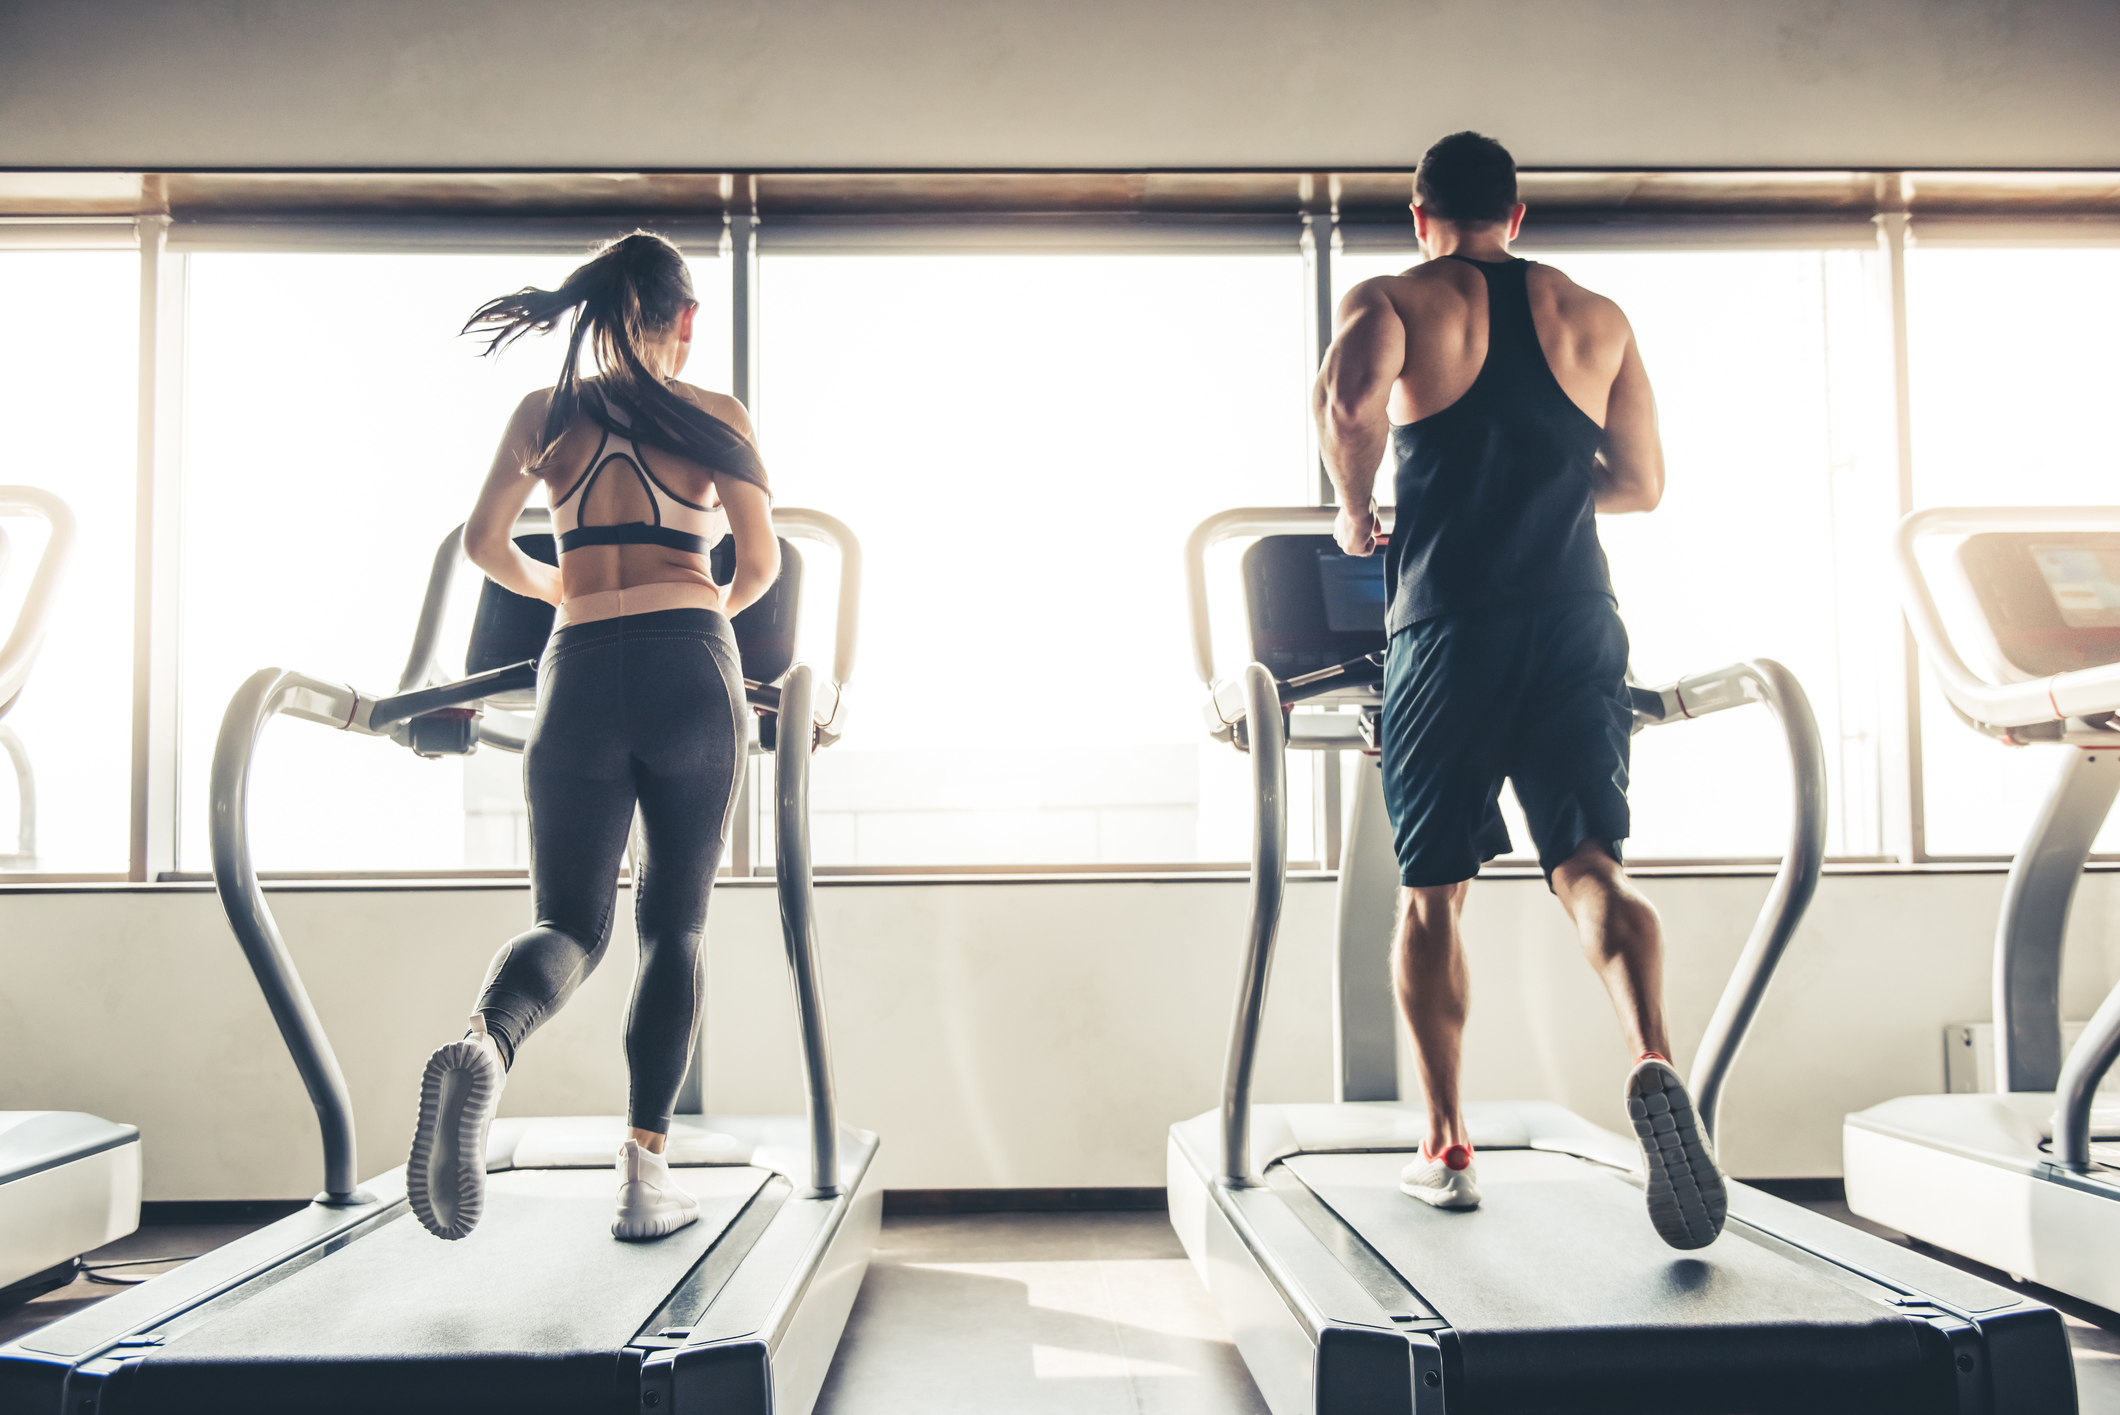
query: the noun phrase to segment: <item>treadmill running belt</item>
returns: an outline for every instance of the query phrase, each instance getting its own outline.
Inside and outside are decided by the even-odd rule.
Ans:
[[[178,1318],[103,1409],[344,1412],[504,1409],[513,1414],[609,1407],[618,1373],[617,1355],[768,1179],[771,1172],[751,1166],[676,1170],[681,1183],[701,1200],[701,1220],[658,1241],[618,1242],[609,1234],[616,1188],[612,1170],[521,1170],[490,1175],[485,1216],[469,1238],[447,1243],[428,1235],[408,1210],[373,1233],[229,1306]]]
[[[1599,1166],[1557,1152],[1487,1151],[1478,1156],[1483,1205],[1471,1212],[1441,1212],[1402,1194],[1396,1185],[1406,1154],[1303,1154],[1284,1163],[1416,1289],[1455,1331],[1459,1358],[1449,1376],[1452,1414],[1474,1411],[1882,1411],[1898,1408],[1921,1378],[1924,1345],[1942,1335],[1821,1273],[1746,1239],[1735,1225],[1710,1247],[1688,1255],[1667,1247],[1650,1227],[1641,1191]]]

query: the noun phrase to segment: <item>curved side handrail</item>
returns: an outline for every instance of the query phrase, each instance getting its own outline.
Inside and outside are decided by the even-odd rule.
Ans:
[[[0,866],[34,866],[37,856],[37,815],[36,782],[33,764],[20,738],[10,726],[0,722],[0,745],[10,760],[16,776],[18,801],[18,819],[15,850],[0,856]]]
[[[809,766],[813,750],[813,731],[809,728],[814,700],[814,676],[809,664],[796,663],[783,680],[781,722],[775,749],[777,855],[776,884],[801,1038],[811,1150],[810,1197],[832,1197],[838,1194],[836,1094],[818,960],[808,813]]]
[[[440,665],[440,641],[456,576],[467,559],[463,544],[465,525],[461,523],[442,538],[432,562],[429,579],[410,650],[397,687],[400,692],[413,690],[447,678]],[[552,523],[549,508],[529,507],[518,514],[510,537],[549,531]]]
[[[1252,859],[1252,884],[1245,960],[1235,1003],[1226,1058],[1222,1102],[1222,1184],[1237,1188],[1251,1183],[1249,1148],[1251,1084],[1283,897],[1287,866],[1285,744],[1278,688],[1269,669],[1252,662],[1242,673],[1247,703],[1246,723],[1256,806]]]
[[[1203,683],[1212,685],[1215,681],[1214,651],[1205,557],[1209,548],[1227,539],[1278,534],[1314,534],[1331,533],[1339,508],[1331,506],[1269,508],[1233,508],[1206,518],[1189,534],[1185,549],[1186,588],[1195,672]],[[1387,534],[1393,522],[1394,507],[1379,508],[1379,524]]]
[[[839,553],[841,563],[837,605],[835,611],[835,637],[831,678],[834,687],[843,687],[852,680],[858,640],[862,554],[858,539],[846,524],[825,512],[803,508],[775,508],[772,514],[776,532],[824,544]]]
[[[2120,1055],[2120,986],[2116,986],[2107,996],[2064,1061],[2057,1089],[2057,1114],[2054,1147],[2060,1166],[2075,1173],[2087,1173],[2091,1167],[2092,1114],[2097,1088]]]
[[[0,515],[27,514],[42,516],[50,527],[49,538],[24,597],[20,613],[4,645],[0,645],[0,710],[12,701],[27,679],[43,642],[56,601],[56,588],[71,557],[77,526],[70,508],[61,498],[41,488],[26,486],[0,486]]]
[[[1711,1138],[1715,1137],[1724,1084],[1785,951],[1814,894],[1821,872],[1827,825],[1827,790],[1823,748],[1808,697],[1796,677],[1775,660],[1757,659],[1681,682],[1675,690],[1690,717],[1745,701],[1762,701],[1777,717],[1786,738],[1791,769],[1792,803],[1790,842],[1756,922],[1711,1019],[1696,1057],[1689,1084],[1700,1121]],[[1705,691],[1711,683],[1722,691]]]
[[[1990,683],[1966,664],[1946,626],[1913,548],[1924,536],[1999,531],[2036,532],[2120,531],[2120,507],[1943,507],[1914,512],[1901,520],[1894,536],[1894,561],[1907,620],[1938,684],[1958,709],[1981,724],[2004,729],[2111,711],[2120,703],[2120,662],[2012,683]]]
[[[349,1090],[330,1044],[262,894],[249,849],[247,812],[250,771],[265,725],[280,711],[324,721],[350,716],[356,700],[351,690],[274,667],[253,674],[230,700],[216,745],[211,772],[211,846],[216,887],[225,911],[310,1096],[322,1133],[326,1185],[317,1202],[334,1207],[374,1202],[357,1184],[355,1132]]]

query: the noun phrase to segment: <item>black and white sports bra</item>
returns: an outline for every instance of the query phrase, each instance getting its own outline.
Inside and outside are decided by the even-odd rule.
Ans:
[[[585,472],[551,504],[553,528],[560,554],[589,546],[651,544],[706,557],[730,529],[726,515],[719,507],[704,507],[677,495],[656,478],[636,441],[620,430],[630,425],[622,410],[605,406],[613,426],[607,426]],[[722,590],[710,585],[685,580],[650,583],[570,597],[560,605],[554,626],[677,608],[722,608]],[[654,520],[582,526],[582,509],[599,477],[634,477],[648,498]]]
[[[636,441],[608,425],[583,475],[552,504],[553,525],[560,553],[596,545],[652,544],[704,556],[728,533],[727,516],[717,507],[701,506],[678,495],[656,479]],[[654,521],[588,526],[581,525],[581,511],[598,479],[606,475],[633,476],[649,499]],[[608,417],[621,428],[630,425],[622,409],[607,406]]]

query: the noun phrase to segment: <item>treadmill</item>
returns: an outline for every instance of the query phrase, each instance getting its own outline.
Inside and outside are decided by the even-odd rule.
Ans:
[[[0,1310],[71,1283],[79,1272],[80,1255],[133,1232],[139,1224],[142,1168],[138,1128],[75,1111],[0,1111]],[[69,506],[53,492],[32,486],[0,486],[0,516],[31,515],[45,520],[49,533],[0,654],[0,719],[16,705],[36,662],[74,542],[75,522]],[[27,751],[13,728],[0,721],[0,745],[12,762],[18,793],[16,849],[0,856],[0,870],[35,870],[37,862],[35,777]],[[0,531],[0,572],[8,565],[11,545]]]
[[[1381,557],[1345,557],[1333,542],[1333,508],[1231,510],[1208,519],[1189,538],[1187,572],[1196,668],[1209,687],[1208,729],[1249,753],[1256,799],[1250,916],[1219,1109],[1172,1126],[1167,1153],[1170,1218],[1274,1415],[1587,1411],[1666,1412],[2068,1412],[2076,1409],[2073,1369],[2060,1315],[2041,1303],[1742,1184],[1731,1183],[1729,1225],[1714,1245],[1688,1254],[1666,1247],[1646,1218],[1636,1142],[1546,1102],[1467,1104],[1485,1202],[1472,1212],[1441,1212],[1401,1193],[1397,1176],[1424,1137],[1424,1108],[1399,1101],[1394,1000],[1385,983],[1396,873],[1376,754],[1386,603]],[[1286,749],[1359,752],[1339,878],[1333,1103],[1254,1105],[1249,1094],[1286,873]],[[1801,685],[1778,663],[1755,659],[1633,694],[1637,727],[1659,726],[1758,702],[1782,725],[1795,783],[1792,842],[1705,1038],[1689,1084],[1703,1125],[1713,1129],[1724,1079],[1818,879],[1825,825],[1825,780],[1817,732]],[[1207,578],[1208,547],[1235,537],[1259,537],[1241,555],[1252,659],[1233,679],[1216,678]]]
[[[2008,875],[1997,933],[1993,978],[1996,1093],[1902,1096],[1845,1118],[1843,1137],[1848,1203],[1857,1214],[2032,1281],[2120,1310],[2120,1143],[2120,1112],[2093,1108],[2098,1086],[2120,1053],[2120,986],[2108,995],[2074,1046],[2063,1052],[2059,985],[2065,935],[2078,880],[2120,785],[2120,506],[2106,508],[1939,508],[1912,514],[1899,525],[1895,558],[1907,618],[1939,688],[1966,725],[2005,744],[2058,746],[2056,779]],[[1960,541],[1925,565],[1915,547],[1926,538]]]
[[[838,1123],[818,967],[808,836],[807,783],[812,750],[837,738],[855,641],[860,549],[845,525],[816,511],[775,510],[776,532],[832,545],[842,562],[831,682],[794,658],[802,560],[783,540],[783,572],[766,596],[734,620],[758,751],[774,754],[778,891],[802,1042],[808,1114],[794,1117],[703,1117],[698,1047],[667,1152],[702,1205],[698,1222],[652,1243],[611,1239],[612,1163],[626,1128],[622,1116],[495,1120],[489,1136],[486,1215],[470,1238],[447,1244],[428,1235],[408,1210],[402,1165],[358,1183],[348,1088],[254,874],[246,819],[248,780],[261,730],[278,714],[396,741],[427,757],[522,746],[551,607],[485,583],[463,678],[435,683],[438,638],[462,556],[460,527],[441,544],[400,691],[382,696],[273,667],[253,675],[230,702],[214,757],[211,798],[216,883],[226,912],[313,1101],[323,1133],[325,1189],[306,1209],[83,1312],[0,1347],[0,1407],[14,1415],[128,1415],[132,1412],[509,1412],[715,1411],[717,1415],[805,1415],[815,1402],[877,1238],[882,1196],[873,1181],[876,1136]],[[556,563],[548,511],[533,510],[517,521],[515,542],[535,558]],[[716,573],[727,577],[734,544],[723,542]]]

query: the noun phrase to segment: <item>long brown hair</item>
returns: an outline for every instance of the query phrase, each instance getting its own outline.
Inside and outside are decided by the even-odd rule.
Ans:
[[[752,444],[738,430],[679,396],[646,366],[638,350],[651,338],[663,334],[695,300],[688,269],[679,249],[664,237],[639,229],[602,247],[555,291],[531,287],[487,302],[470,317],[461,333],[479,332],[487,340],[482,354],[493,355],[530,332],[547,333],[571,312],[572,324],[565,358],[544,422],[534,470],[547,460],[578,409],[606,427],[752,483],[771,494],[766,471]],[[589,342],[598,372],[593,397],[585,397],[579,370],[583,342]],[[612,406],[626,414],[631,426],[620,427],[610,414]]]

